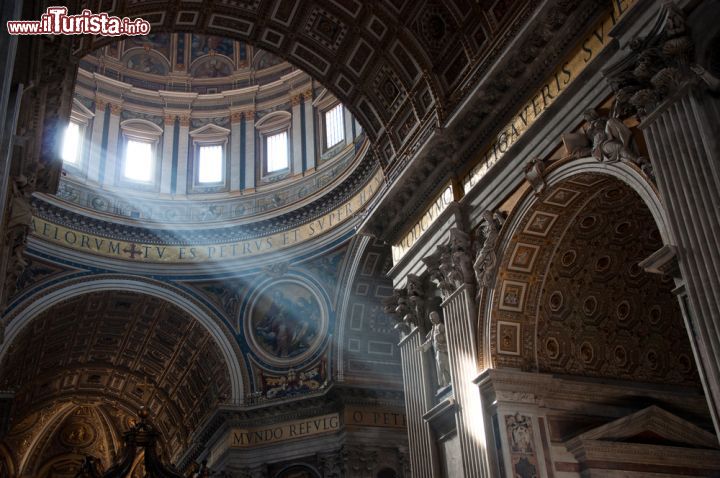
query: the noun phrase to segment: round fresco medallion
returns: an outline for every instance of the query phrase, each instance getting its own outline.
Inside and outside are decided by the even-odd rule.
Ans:
[[[65,426],[60,436],[60,440],[63,445],[71,447],[85,447],[90,445],[95,439],[95,431],[93,427],[86,423],[82,422],[73,422]]]
[[[259,356],[269,363],[277,365],[287,365],[299,363],[314,353],[322,342],[328,328],[328,315],[319,291],[312,286],[298,280],[284,279],[268,281],[265,285],[261,285],[251,299],[247,313],[243,318],[245,333],[252,348]]]

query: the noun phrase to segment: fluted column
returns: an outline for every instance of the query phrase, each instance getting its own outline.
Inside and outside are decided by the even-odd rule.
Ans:
[[[99,182],[100,178],[100,168],[102,157],[102,145],[104,130],[106,103],[98,98],[95,103],[95,114],[92,126],[90,144],[90,154],[88,160],[88,172],[87,177],[88,181]]]
[[[230,168],[228,173],[230,178],[230,191],[238,191],[241,187],[240,183],[241,175],[241,138],[242,116],[242,112],[231,112],[230,155]]]
[[[255,120],[255,111],[250,110],[244,113],[245,123],[245,162],[243,166],[245,169],[245,180],[244,189],[249,190],[255,190],[256,180],[255,166],[256,162],[255,153],[255,128],[254,124]]]
[[[177,173],[176,194],[181,195],[185,195],[187,191],[188,158],[189,148],[188,144],[189,140],[189,132],[190,118],[187,114],[180,117],[178,147],[177,158]]]
[[[316,168],[315,145],[315,127],[312,100],[312,90],[308,90],[303,94],[304,102],[304,112],[305,136],[306,144],[305,142],[306,169],[310,170]]]
[[[477,478],[490,476],[487,451],[486,432],[479,388],[472,382],[478,373],[476,364],[477,352],[473,322],[478,315],[473,298],[473,286],[466,283],[454,291],[442,304],[448,351],[449,365],[455,399],[458,405],[456,415],[457,432],[461,448],[462,462],[465,477]]]
[[[171,191],[172,180],[173,144],[174,129],[176,116],[171,114],[166,114],[164,118],[163,147],[161,165],[160,192],[169,194]]]
[[[118,139],[120,131],[119,122],[120,124],[120,116],[122,109],[121,105],[117,104],[110,104],[110,117],[108,126],[107,147],[106,145],[103,185],[108,186],[114,185],[116,178],[116,174],[119,160],[118,156]]]
[[[291,123],[292,135],[292,174],[298,174],[303,171],[302,162],[302,127],[301,108],[300,104],[302,100],[302,96],[298,95],[291,98],[292,110],[291,109],[292,117]]]
[[[661,197],[668,210],[669,226],[676,245],[680,271],[685,284],[686,305],[681,295],[681,304],[686,315],[689,336],[696,354],[696,360],[708,400],[716,431],[720,437],[720,233],[720,149],[717,126],[720,122],[720,101],[702,90],[688,86],[664,102],[639,125],[644,133]]]
[[[409,447],[411,451],[410,464],[413,478],[431,478],[439,476],[439,463],[432,431],[428,422],[423,419],[424,414],[432,408],[432,395],[435,389],[429,385],[434,382],[429,376],[428,372],[432,359],[427,352],[423,352],[418,350],[424,339],[419,327],[414,327],[399,343],[401,356]]]

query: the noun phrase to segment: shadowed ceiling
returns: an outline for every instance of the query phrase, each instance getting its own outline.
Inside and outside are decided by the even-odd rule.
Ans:
[[[227,365],[214,341],[200,323],[178,308],[160,299],[135,293],[113,291],[93,293],[72,298],[46,311],[32,321],[15,340],[3,363],[0,381],[4,387],[17,390],[16,403],[23,404],[22,412],[27,414],[43,406],[70,400],[116,402],[131,410],[144,406],[149,408],[151,417],[173,452],[187,443],[188,436],[215,405],[230,395],[231,387]],[[16,422],[24,417],[15,417]]]

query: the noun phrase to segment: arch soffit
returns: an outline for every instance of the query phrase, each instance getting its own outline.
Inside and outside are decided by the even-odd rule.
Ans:
[[[667,212],[662,204],[655,186],[635,167],[619,162],[614,163],[598,162],[595,158],[588,157],[555,163],[547,170],[544,177],[546,185],[545,193],[541,197],[536,196],[531,187],[527,190],[510,214],[504,227],[498,249],[498,269],[490,295],[486,293],[481,304],[482,318],[480,323],[483,330],[478,332],[482,334],[481,338],[484,368],[496,368],[498,350],[493,350],[493,345],[498,346],[492,340],[499,335],[498,325],[501,321],[494,312],[496,299],[502,292],[502,273],[509,262],[510,256],[514,254],[516,245],[515,237],[521,232],[520,228],[533,213],[540,202],[547,200],[555,188],[569,180],[586,175],[592,175],[598,177],[597,183],[604,180],[614,179],[629,187],[638,195],[649,210],[659,231],[663,244],[672,244],[672,239],[668,223]],[[557,243],[549,245],[553,254]],[[573,217],[578,213],[579,209],[570,213]],[[548,234],[553,226],[552,222],[547,229]]]
[[[38,315],[67,299],[94,292],[119,290],[149,295],[167,301],[183,310],[200,322],[214,340],[227,364],[232,387],[231,399],[235,404],[242,401],[245,381],[243,376],[244,362],[239,348],[227,326],[223,325],[220,319],[194,300],[172,286],[136,277],[124,277],[105,276],[92,279],[74,279],[61,283],[52,290],[41,290],[28,297],[11,312],[6,328],[4,341],[0,346],[0,361],[2,361],[10,346],[19,333]]]

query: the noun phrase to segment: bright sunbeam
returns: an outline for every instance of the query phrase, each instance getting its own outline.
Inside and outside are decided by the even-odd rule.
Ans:
[[[487,448],[485,432],[484,416],[479,387],[472,381],[477,377],[478,373],[475,359],[465,354],[458,358],[461,365],[460,370],[464,372],[464,376],[460,377],[458,387],[463,387],[463,394],[467,399],[463,406],[466,413],[468,421],[473,425],[469,427],[470,433],[476,445],[485,449]]]
[[[66,163],[74,164],[77,163],[78,155],[79,139],[80,133],[78,124],[70,121],[65,131],[63,141],[62,156],[62,160]]]

